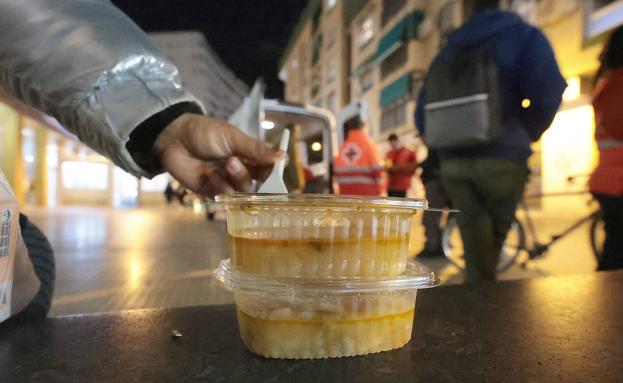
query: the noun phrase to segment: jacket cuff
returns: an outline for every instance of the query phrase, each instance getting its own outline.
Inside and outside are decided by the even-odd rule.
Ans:
[[[140,124],[130,133],[126,148],[134,161],[148,176],[153,176],[163,172],[162,164],[158,155],[153,150],[153,145],[162,131],[172,122],[180,116],[186,113],[202,114],[201,108],[196,104],[192,102],[183,102],[171,106],[145,120]]]

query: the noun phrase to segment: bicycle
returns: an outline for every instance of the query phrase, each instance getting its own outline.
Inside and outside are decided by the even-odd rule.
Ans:
[[[538,237],[529,210],[527,200],[535,198],[588,194],[588,192],[572,192],[570,193],[559,193],[541,194],[526,197],[519,203],[525,223],[515,217],[501,251],[497,268],[498,273],[503,273],[512,266],[524,251],[527,255],[527,259],[520,265],[525,267],[529,261],[542,257],[546,254],[551,246],[586,223],[590,223],[589,228],[589,238],[593,254],[599,263],[603,250],[603,241],[605,237],[604,223],[601,210],[597,208],[587,215],[579,219],[559,233],[551,236],[546,242],[541,242]],[[463,254],[463,247],[456,218],[450,215],[447,219],[445,227],[442,232],[442,249],[445,256],[452,264],[461,269],[465,269],[465,262]],[[576,177],[569,177],[568,181],[572,181]],[[592,198],[588,203],[595,203]]]

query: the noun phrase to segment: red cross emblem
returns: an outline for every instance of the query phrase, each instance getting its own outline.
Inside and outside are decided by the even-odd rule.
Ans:
[[[345,148],[342,154],[342,158],[347,164],[352,165],[352,164],[357,162],[361,156],[361,150],[357,145],[353,143],[349,143]]]

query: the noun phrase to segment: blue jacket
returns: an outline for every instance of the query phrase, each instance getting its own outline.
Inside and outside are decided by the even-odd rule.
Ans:
[[[503,133],[487,145],[439,150],[440,159],[485,157],[508,159],[525,164],[531,153],[530,144],[538,139],[551,123],[561,102],[561,96],[567,85],[560,72],[552,49],[546,37],[536,28],[522,21],[520,17],[512,13],[493,10],[488,10],[475,15],[449,36],[447,45],[441,50],[431,65],[445,58],[456,49],[486,44],[498,67],[502,101]],[[420,93],[416,111],[416,125],[421,134],[426,130],[424,107],[426,101],[426,84]],[[523,99],[529,99],[531,103],[528,108],[522,108]]]

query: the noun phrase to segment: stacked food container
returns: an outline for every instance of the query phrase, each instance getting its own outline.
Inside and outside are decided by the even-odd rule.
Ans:
[[[248,349],[260,355],[273,358],[322,358],[361,355],[399,348],[410,342],[417,289],[435,286],[437,282],[433,273],[413,260],[407,260],[412,217],[428,208],[425,200],[317,195],[273,194],[231,194],[216,197],[227,209],[227,223],[231,258],[220,263],[215,275],[224,288],[234,293],[241,336]]]

